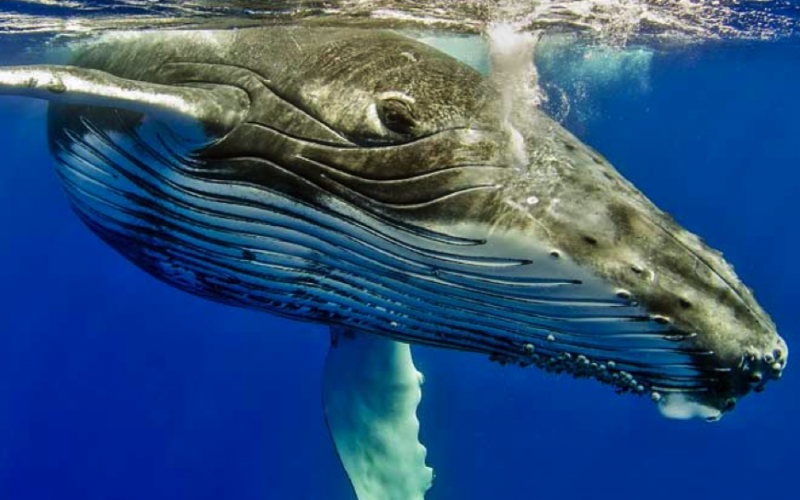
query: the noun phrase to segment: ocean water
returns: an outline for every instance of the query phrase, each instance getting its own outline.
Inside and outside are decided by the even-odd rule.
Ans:
[[[326,328],[208,302],[168,287],[134,267],[87,230],[70,210],[53,169],[45,134],[46,104],[0,96],[0,416],[0,500],[111,499],[211,499],[346,500],[354,497],[328,436],[321,410],[320,382],[329,340]],[[793,348],[799,340],[800,317],[796,304],[800,175],[800,91],[800,41],[791,36],[708,38],[690,43],[658,42],[570,48],[569,41],[537,55],[540,83],[550,97],[547,108],[581,139],[598,150],[653,201],[725,254]],[[612,498],[622,500],[791,497],[798,487],[793,476],[800,439],[795,415],[800,406],[796,374],[791,364],[781,381],[746,399],[719,423],[666,421],[647,398],[620,396],[598,383],[489,363],[484,356],[426,348],[414,348],[415,363],[427,378],[420,410],[421,437],[437,475],[428,500]],[[36,59],[43,37],[26,32],[0,39],[0,65],[11,65]],[[47,8],[14,1],[13,14]]]

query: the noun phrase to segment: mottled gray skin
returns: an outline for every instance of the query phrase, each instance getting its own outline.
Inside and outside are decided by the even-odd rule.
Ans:
[[[528,141],[530,158],[544,158],[533,170],[549,170],[551,174],[545,183],[535,175],[513,186],[507,196],[521,199],[527,193],[535,192],[540,201],[528,210],[533,219],[512,222],[525,225],[532,235],[548,240],[555,251],[564,253],[618,287],[618,296],[642,302],[656,322],[672,325],[677,338],[689,335],[684,342],[709,356],[696,362],[733,370],[701,399],[722,410],[732,410],[736,398],[752,390],[762,391],[767,379],[780,378],[788,356],[787,344],[776,333],[774,324],[720,253],[706,245],[702,239],[683,228],[669,215],[659,209],[617,172],[607,160],[552,121],[540,115],[530,120],[525,136],[540,139]]]
[[[524,138],[530,164],[518,169],[511,154],[509,127],[499,118],[499,93],[483,75],[435,50],[396,34],[339,30],[308,31],[276,28],[216,33],[205,42],[190,34],[168,34],[106,41],[88,48],[73,62],[77,66],[97,69],[132,80],[193,86],[224,85],[246,90],[251,101],[247,122],[258,122],[303,140],[265,139],[263,130],[240,125],[195,156],[209,168],[209,176],[218,180],[268,186],[314,205],[333,195],[397,225],[435,232],[446,226],[467,222],[494,230],[523,231],[535,244],[549,248],[553,259],[568,259],[606,281],[626,303],[645,307],[651,320],[666,327],[680,350],[697,353],[692,361],[705,375],[697,383],[695,400],[727,412],[736,399],[780,376],[789,353],[773,324],[722,257],[648,201],[605,160],[540,111],[520,106],[511,121]],[[316,183],[318,190],[273,170],[224,163],[231,154],[265,157]],[[545,353],[535,363],[545,368],[615,382],[565,358]],[[76,127],[74,113],[55,107],[50,119],[53,143],[63,139],[62,130]],[[528,347],[517,343],[504,350],[484,350],[500,361],[525,363]],[[137,263],[157,276],[159,271],[123,242],[106,238]],[[283,100],[262,99],[259,85],[265,84]],[[367,182],[363,178],[409,180],[389,186]],[[642,354],[640,382],[648,384],[647,356]],[[457,339],[445,339],[439,344],[475,350],[474,346],[459,346]],[[380,121],[367,119],[372,104]],[[480,164],[485,168],[461,169],[463,164]],[[334,168],[320,176],[320,163]],[[254,72],[264,77],[263,83],[253,80]],[[99,124],[104,119],[84,110]]]

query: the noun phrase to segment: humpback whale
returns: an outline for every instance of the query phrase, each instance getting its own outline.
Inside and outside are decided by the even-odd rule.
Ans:
[[[485,354],[493,361],[594,379],[621,392],[652,398],[667,417],[717,419],[747,394],[782,376],[789,350],[770,319],[722,256],[655,206],[599,154],[532,105],[504,109],[496,82],[440,51],[399,33],[335,28],[273,27],[222,31],[166,31],[106,36],[78,51],[69,65],[0,67],[0,93],[48,100],[48,141],[71,208],[93,232],[143,270],[182,290],[223,303],[331,326],[331,345],[322,389],[326,423],[358,499],[421,500],[433,481],[415,412],[421,398],[422,376],[414,366],[409,345],[422,344]]]

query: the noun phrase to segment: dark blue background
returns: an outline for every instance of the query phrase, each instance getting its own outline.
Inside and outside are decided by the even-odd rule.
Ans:
[[[137,270],[94,237],[70,212],[55,176],[44,139],[44,104],[2,97],[0,101],[0,498],[9,500],[350,499],[352,494],[327,436],[320,407],[320,380],[327,344],[325,329],[216,305],[175,291]],[[790,366],[782,382],[749,399],[719,424],[665,421],[648,400],[617,396],[599,384],[488,363],[483,357],[418,348],[414,355],[427,380],[421,410],[422,436],[438,478],[429,500],[613,498],[623,500],[791,497],[797,447],[797,371]],[[591,95],[592,120],[569,124],[663,208],[723,251],[777,322],[790,346],[799,346],[797,304],[800,165],[800,47],[794,44],[717,45],[663,53],[654,59],[647,93],[620,85],[603,87]],[[14,63],[15,48],[3,41],[0,63]],[[544,80],[558,80],[558,74],[544,74]]]

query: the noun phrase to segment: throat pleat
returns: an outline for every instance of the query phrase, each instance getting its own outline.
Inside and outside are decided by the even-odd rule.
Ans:
[[[580,354],[599,362],[613,359],[622,367],[670,387],[690,388],[705,376],[690,361],[701,353],[690,352],[670,338],[669,328],[652,322],[638,307],[585,283],[584,279],[539,268],[535,262],[488,253],[480,241],[442,235],[432,237],[429,230],[407,231],[322,192],[318,205],[265,186],[216,178],[226,167],[212,167],[211,176],[199,161],[155,129],[144,131],[122,126],[115,132],[103,131],[86,119],[71,123],[52,143],[66,190],[77,212],[94,231],[146,271],[186,291],[221,302],[268,311],[299,319],[345,325],[415,342],[520,359],[527,345],[551,357],[565,352]],[[295,173],[262,157],[258,164],[287,177]],[[296,187],[320,189],[306,179],[296,178]],[[646,356],[647,366],[637,361]]]

